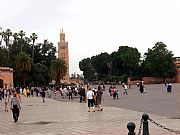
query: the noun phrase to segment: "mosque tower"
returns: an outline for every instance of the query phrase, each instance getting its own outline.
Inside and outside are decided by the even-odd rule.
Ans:
[[[62,82],[70,82],[69,69],[69,57],[68,46],[68,42],[65,41],[65,32],[64,34],[63,30],[64,29],[60,30],[60,42],[58,42],[58,58],[64,59],[67,65],[67,72],[65,77],[64,75],[64,79],[63,77]]]

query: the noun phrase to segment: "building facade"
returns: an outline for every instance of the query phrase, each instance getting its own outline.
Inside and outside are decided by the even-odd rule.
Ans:
[[[13,87],[13,69],[8,67],[0,67],[0,88],[9,88]]]
[[[67,71],[66,76],[60,81],[65,82],[70,82],[69,67],[69,53],[68,46],[68,42],[66,42],[65,38],[65,34],[62,29],[60,32],[60,42],[58,42],[58,58],[64,59],[67,65]]]
[[[176,83],[180,83],[180,57],[175,57],[176,71]]]

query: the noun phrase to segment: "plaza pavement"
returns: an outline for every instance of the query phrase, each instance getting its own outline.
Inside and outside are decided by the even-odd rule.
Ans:
[[[108,134],[115,135],[127,135],[128,133],[127,127],[127,123],[132,121],[137,125],[135,130],[137,134],[138,132],[141,117],[144,112],[139,112],[130,110],[113,107],[104,106],[104,110],[101,112],[95,111],[97,112],[88,112],[87,103],[80,103],[71,101],[69,102],[59,101],[52,99],[46,98],[46,102],[42,104],[42,99],[39,97],[24,98],[22,100],[22,107],[19,120],[17,123],[14,123],[11,111],[7,112],[4,111],[4,107],[2,101],[0,104],[0,135],[110,135]],[[169,128],[176,130],[180,130],[180,119],[172,119],[169,117],[158,115],[153,114],[149,114],[150,117],[157,122]],[[173,135],[176,133],[171,133],[156,126],[150,123],[149,122],[150,135]]]

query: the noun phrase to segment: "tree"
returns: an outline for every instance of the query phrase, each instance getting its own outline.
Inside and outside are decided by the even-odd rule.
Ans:
[[[20,43],[20,52],[22,52],[23,39],[24,35],[25,37],[25,33],[22,29],[21,31],[20,29],[19,34],[21,40],[20,41],[21,45]]]
[[[10,55],[9,57],[10,51],[10,36],[12,36],[12,33],[10,29],[8,29],[4,32],[3,33],[3,38],[5,42],[6,46],[6,48],[8,51],[8,61],[10,59]]]
[[[109,70],[110,70],[112,75],[117,76],[121,76],[123,73],[123,64],[122,66],[123,61],[121,57],[118,52],[114,51],[116,52],[112,52],[110,55],[111,59],[111,63],[109,65]]]
[[[13,34],[14,42],[16,42],[18,41],[18,33],[15,33]]]
[[[16,63],[16,71],[20,73],[21,75],[22,73],[22,77],[24,84],[25,87],[25,75],[31,70],[32,64],[32,60],[28,55],[23,52],[21,53],[20,53],[17,55],[15,63]]]
[[[40,63],[46,65],[49,69],[51,65],[51,61],[55,59],[56,59],[56,47],[54,47],[52,43],[47,40],[43,40],[45,41],[42,43],[37,44],[35,47],[34,52],[35,52],[34,55],[35,55],[34,59],[34,63]]]
[[[79,67],[81,71],[83,71],[84,78],[87,82],[92,81],[93,81],[97,80],[97,76],[96,78],[97,74],[94,67],[93,68],[92,62],[90,58],[87,58],[82,60],[79,62]]]
[[[12,33],[10,29],[8,29],[4,31],[0,31],[0,42],[2,41],[3,40],[6,46],[5,47],[0,43],[0,62],[0,66],[7,66],[12,68],[15,69],[14,76],[14,81],[15,87],[17,83],[18,85],[23,84],[24,79],[25,80],[27,85],[33,81],[33,80],[38,81],[39,85],[49,84],[48,83],[51,79],[50,74],[49,76],[50,71],[51,61],[56,58],[56,47],[54,47],[52,43],[47,40],[43,40],[45,41],[36,45],[35,45],[35,41],[34,39],[37,39],[35,35],[36,34],[32,34],[30,39],[30,37],[25,36],[25,32],[22,30],[17,33]],[[33,57],[33,62],[34,62],[30,72],[28,71],[24,73],[22,71],[18,71],[16,68],[17,54],[21,53],[22,51],[27,55],[30,57]],[[11,32],[13,36],[13,41],[11,45],[10,43],[11,37]],[[31,43],[31,38],[33,40],[32,44]],[[33,49],[32,45],[33,44],[34,45],[34,49]],[[34,79],[34,78],[38,78],[39,80]],[[39,73],[38,70],[42,72]],[[34,55],[33,53],[34,50]]]
[[[51,76],[53,80],[55,80],[57,85],[60,85],[60,80],[63,79],[64,75],[65,76],[67,72],[67,65],[65,61],[66,60],[60,59],[62,58],[58,58],[54,60],[52,60],[51,65],[50,72],[51,70]]]
[[[29,37],[31,38],[33,43],[32,46],[32,63],[34,60],[34,44],[36,39],[38,38],[36,33],[31,33],[33,34]]]
[[[110,57],[108,53],[101,53],[101,54],[91,57],[91,61],[94,68],[95,68],[96,72],[98,75],[98,79],[102,80],[103,79],[108,75],[108,70],[109,72],[108,68],[109,69],[108,65],[110,62]]]
[[[135,67],[138,66],[140,59],[141,54],[138,52],[137,48],[130,47],[126,46],[120,46],[118,50],[118,55],[122,61],[122,68],[123,66],[122,71],[123,71],[122,74],[126,74],[129,77],[131,77]]]
[[[32,76],[31,80],[29,81],[33,84],[39,84],[44,86],[48,85],[48,84],[50,81],[50,77],[49,70],[46,66],[39,63],[35,64],[33,64],[32,69],[30,73]]]
[[[149,48],[147,53],[144,54],[144,59],[143,64],[142,62],[144,76],[148,76],[163,77],[173,77],[175,75],[176,71],[175,65],[173,57],[172,51],[167,50],[166,45],[162,42],[157,42],[153,48],[151,49]]]
[[[0,47],[0,67],[7,66],[8,66],[7,56],[6,53],[7,55],[7,50],[4,48]]]
[[[10,36],[12,36],[12,33],[10,29],[7,29],[5,33],[6,33],[7,37],[7,38],[6,44],[9,48]]]

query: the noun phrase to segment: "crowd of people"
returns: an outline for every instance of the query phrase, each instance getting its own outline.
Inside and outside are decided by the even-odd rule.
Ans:
[[[34,95],[38,97],[41,96],[42,100],[43,104],[45,101],[45,97],[51,98],[53,93],[54,93],[54,98],[60,98],[64,99],[69,98],[69,100],[73,100],[74,97],[79,98],[79,102],[82,103],[87,103],[88,108],[88,112],[102,111],[103,109],[102,103],[104,100],[103,92],[106,90],[104,85],[100,85],[100,84],[96,87],[95,88],[93,84],[92,87],[88,84],[86,88],[85,85],[68,86],[64,86],[58,89],[56,89],[45,87],[26,87],[22,88],[20,87],[8,89],[4,89],[0,88],[0,102],[4,101],[4,107],[0,106],[0,109],[4,108],[4,111],[8,113],[9,109],[12,110],[13,118],[16,123],[17,123],[20,112],[22,100],[21,96],[29,98],[34,96]],[[110,85],[109,90],[109,95],[113,97],[114,100],[119,98],[120,93],[116,86],[117,85]],[[122,86],[124,90],[123,94],[128,96],[128,90],[133,88],[131,88],[131,86],[126,83],[122,83]],[[139,83],[137,83],[137,87],[139,87],[139,92],[142,93],[146,93],[144,83],[143,81]],[[172,86],[170,83],[165,84],[165,85],[167,87],[167,91],[169,94],[172,90]]]
[[[15,123],[16,121],[17,123],[20,112],[22,100],[22,96],[29,98],[31,96],[33,97],[34,90],[37,94],[35,95],[40,96],[40,94],[44,103],[45,101],[45,89],[43,88],[33,88],[32,86],[30,90],[28,87],[20,88],[22,87],[16,87],[18,88],[13,88],[9,89],[5,88],[0,88],[0,101],[3,102],[4,102],[4,107],[2,106],[0,106],[0,109],[4,108],[4,111],[7,112],[10,110],[12,110],[12,112],[13,118]]]

